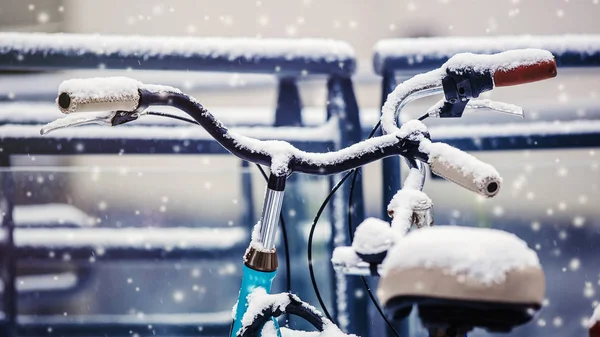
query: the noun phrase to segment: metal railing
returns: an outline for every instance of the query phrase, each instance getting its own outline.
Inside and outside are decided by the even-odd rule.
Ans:
[[[314,77],[326,78],[327,83],[327,123],[334,123],[336,134],[314,139],[289,139],[299,148],[311,151],[325,151],[347,146],[360,140],[361,132],[358,109],[351,78],[356,66],[352,48],[344,42],[325,40],[218,39],[58,34],[38,34],[0,33],[0,71],[45,71],[87,69],[116,69],[180,71],[200,71],[269,74],[277,78],[277,102],[273,129],[282,126],[304,128],[298,81]],[[0,163],[2,167],[3,211],[2,225],[5,230],[2,251],[2,278],[4,282],[2,336],[53,334],[92,335],[129,335],[133,332],[173,335],[224,335],[228,333],[230,318],[217,313],[213,315],[147,315],[142,323],[136,317],[116,316],[67,317],[47,316],[18,316],[18,296],[15,284],[18,262],[25,258],[44,259],[49,249],[40,241],[34,249],[18,242],[27,236],[27,230],[15,229],[13,217],[15,187],[10,171],[12,155],[28,154],[67,155],[110,154],[221,154],[226,153],[216,142],[201,136],[189,139],[128,137],[127,126],[112,136],[101,133],[77,137],[52,135],[41,138],[36,130],[44,120],[53,117],[41,115],[35,121],[10,118],[0,116]],[[241,253],[245,243],[241,238],[239,244],[221,249],[180,248],[166,252],[159,248],[154,250],[132,247],[116,247],[102,257],[105,262],[116,259],[197,258],[224,256],[226,251]],[[84,258],[93,252],[93,242],[79,247],[71,247],[66,242],[59,248],[73,256]],[[364,217],[362,189],[357,187],[353,215],[355,223]],[[243,193],[251,203],[251,177],[245,173],[242,178]],[[353,319],[346,328],[365,336],[358,319]],[[330,245],[334,245],[333,238],[345,238],[345,232],[333,225]],[[358,307],[348,307],[351,317],[365,314],[365,304]],[[247,207],[246,220],[255,221],[252,207]],[[349,283],[346,298],[353,298],[353,286]],[[344,198],[349,193],[346,188],[337,198]],[[142,129],[148,126],[140,125],[130,128]],[[331,223],[345,220],[332,218]],[[332,279],[332,284],[345,281]],[[348,242],[334,242],[339,246]]]

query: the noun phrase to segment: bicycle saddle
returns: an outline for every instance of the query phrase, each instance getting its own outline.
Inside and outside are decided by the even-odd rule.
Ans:
[[[540,307],[544,298],[545,280],[536,252],[527,247],[526,243],[510,233],[492,229],[448,226],[426,228],[411,232],[397,241],[384,262],[378,290],[378,296],[388,315],[395,319],[401,319],[408,315],[415,304],[418,308],[419,315],[426,328],[454,331],[457,336],[476,327],[496,332],[509,332],[514,327],[528,322]]]

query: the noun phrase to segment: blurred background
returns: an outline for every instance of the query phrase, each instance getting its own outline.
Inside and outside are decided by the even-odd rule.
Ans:
[[[373,47],[379,40],[404,37],[581,34],[600,34],[599,0],[433,0],[407,1],[261,0],[253,1],[42,0],[36,1],[0,0],[0,31],[120,34],[214,37],[302,38],[307,37],[340,39],[353,45],[359,66],[353,79],[364,127],[376,123],[381,102],[381,78],[374,73],[372,65]],[[426,191],[435,202],[437,223],[505,228],[525,238],[541,255],[551,290],[541,314],[531,323],[515,332],[514,336],[583,336],[585,320],[600,299],[600,236],[600,190],[600,149],[555,150],[479,152],[475,155],[497,167],[504,178],[504,190],[494,200],[484,200],[448,182],[436,180],[426,185]],[[259,214],[263,188],[262,178],[255,168],[242,167],[237,159],[226,156],[22,156],[15,158],[18,205],[57,203],[71,205],[85,214],[87,225],[103,227],[157,226],[247,227],[246,204],[240,185],[244,171],[252,178],[255,214]],[[235,299],[240,270],[237,257],[224,263],[207,260],[197,263],[152,263],[130,266],[97,264],[83,288],[73,294],[56,297],[50,293],[33,293],[18,310],[34,314],[145,313],[208,312],[229,310]],[[274,118],[277,82],[272,76],[181,72],[161,73],[149,71],[130,72],[99,70],[32,74],[5,74],[0,77],[0,96],[15,102],[41,91],[53,95],[62,80],[75,77],[124,75],[186,89],[218,117],[236,116],[269,124]],[[596,69],[559,71],[559,78],[514,89],[499,89],[486,96],[526,107],[526,121],[545,120],[599,119],[600,74]],[[284,214],[298,224],[298,236],[304,232],[327,192],[327,179],[298,179],[296,203],[287,203]],[[326,87],[323,79],[301,81],[301,98],[306,111],[318,121],[325,120]],[[381,164],[375,163],[364,168],[366,215],[381,217],[382,200]],[[484,114],[441,123],[504,122],[508,119]],[[409,106],[406,119],[421,113],[437,99],[426,99]],[[306,279],[294,278],[302,297],[313,298]],[[318,243],[325,243],[329,234],[328,225],[322,223]],[[295,274],[305,274],[305,260],[293,261]],[[328,261],[322,259],[317,266],[325,276],[329,272]],[[37,100],[40,109],[51,109],[52,100]],[[76,265],[53,273],[81,272]],[[302,252],[304,241],[299,240],[295,249]]]

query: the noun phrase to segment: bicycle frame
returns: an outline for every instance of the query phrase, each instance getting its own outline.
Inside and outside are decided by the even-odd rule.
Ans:
[[[494,55],[473,60],[471,67],[463,65],[464,58],[470,59],[472,55],[462,55],[442,68],[415,77],[396,88],[382,109],[381,125],[384,135],[358,143],[347,148],[325,154],[304,152],[287,143],[263,141],[242,136],[231,132],[196,100],[171,87],[145,85],[132,79],[120,78],[115,81],[108,79],[91,79],[100,82],[112,90],[100,91],[100,96],[92,96],[86,91],[81,91],[77,88],[99,83],[83,83],[78,80],[62,84],[58,104],[61,111],[68,114],[76,112],[109,111],[101,114],[75,115],[52,123],[40,130],[43,134],[55,129],[75,125],[98,123],[115,126],[136,120],[147,107],[155,105],[170,105],[186,112],[226,149],[240,158],[257,164],[270,165],[271,171],[264,199],[261,217],[253,231],[252,239],[244,257],[243,275],[230,336],[235,337],[243,327],[244,316],[248,311],[250,294],[257,289],[263,289],[269,294],[276,274],[278,262],[275,246],[279,216],[282,207],[286,178],[294,171],[310,174],[327,175],[347,171],[390,156],[401,155],[414,162],[418,160],[430,165],[433,172],[486,197],[493,197],[499,190],[501,178],[494,168],[459,150],[442,143],[431,143],[426,126],[416,120],[398,129],[396,121],[400,109],[411,100],[440,92],[440,83],[447,101],[430,115],[442,117],[460,117],[469,99],[478,97],[481,92],[493,89],[494,85],[501,86],[532,82],[556,76],[556,65],[552,55],[546,51],[536,50],[532,59],[529,51]],[[278,336],[282,336],[274,316],[261,315],[265,320],[272,319]],[[523,57],[523,63],[507,63],[506,59],[519,61]],[[255,326],[254,334],[259,333],[261,326]],[[490,61],[496,59],[503,61],[498,65]],[[423,212],[423,222],[427,218]]]
[[[244,262],[242,268],[242,280],[235,311],[234,319],[230,333],[230,337],[235,337],[242,326],[242,319],[248,306],[248,295],[258,288],[262,288],[269,294],[276,274],[277,266],[277,253],[275,249],[275,243],[280,212],[283,204],[286,177],[280,177],[270,174],[269,181],[265,193],[259,227],[258,236],[255,238],[253,233],[252,241],[257,240],[266,250],[257,250],[251,242],[244,257]],[[281,337],[277,321],[273,319],[278,336]]]

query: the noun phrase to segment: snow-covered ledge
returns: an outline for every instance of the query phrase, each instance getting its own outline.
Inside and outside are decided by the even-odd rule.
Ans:
[[[355,70],[354,50],[347,42],[327,39],[290,39],[236,38],[211,38],[155,36],[81,34],[53,33],[0,33],[0,67],[25,68],[30,67],[79,68],[102,67],[118,69],[129,67],[136,69],[154,69],[223,71],[273,73],[281,72],[301,74],[325,74],[338,73],[348,75]],[[46,64],[48,59],[54,57],[54,64]],[[119,60],[110,60],[115,57]]]
[[[397,65],[403,64],[405,68],[423,68],[427,62],[432,69],[432,62],[440,65],[455,54],[466,52],[481,54],[490,54],[515,49],[534,48],[548,50],[558,58],[567,53],[573,53],[585,56],[589,56],[600,53],[600,35],[547,35],[541,36],[527,35],[519,36],[473,37],[448,37],[388,39],[379,41],[374,48],[374,58],[373,63],[375,71],[381,75],[390,61]],[[582,63],[582,58],[572,61]]]

